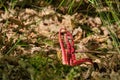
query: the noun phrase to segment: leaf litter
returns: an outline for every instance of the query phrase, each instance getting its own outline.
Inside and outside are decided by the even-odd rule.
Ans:
[[[86,71],[87,70],[81,71],[84,72],[83,74],[81,73],[77,76],[78,80],[81,74],[84,79],[90,78],[91,79],[97,80],[106,79],[112,80],[113,79],[120,79],[119,74],[120,76],[119,69],[120,64],[119,63],[120,57],[113,45],[113,41],[111,39],[110,34],[106,27],[102,25],[102,20],[98,17],[93,17],[87,16],[81,13],[76,13],[72,15],[68,15],[68,14],[64,15],[56,12],[52,6],[47,6],[49,7],[43,7],[43,9],[41,10],[27,8],[21,9],[17,9],[13,10],[9,9],[8,11],[2,11],[0,14],[0,24],[1,28],[0,39],[1,43],[0,44],[1,62],[0,72],[1,72],[7,77],[12,76],[9,78],[14,79],[14,77],[12,77],[16,71],[17,72],[21,71],[18,69],[22,69],[22,71],[25,71],[25,75],[18,75],[21,77],[27,76],[27,79],[24,80],[26,80],[30,78],[30,74],[28,74],[29,70],[26,72],[24,68],[17,62],[10,57],[8,59],[8,56],[4,58],[3,56],[7,54],[9,52],[10,56],[18,57],[25,56],[31,56],[36,54],[37,53],[42,53],[42,56],[47,57],[53,60],[54,60],[51,64],[52,67],[54,61],[56,65],[57,64],[60,63],[57,57],[58,56],[59,58],[60,54],[57,54],[60,50],[58,39],[58,33],[60,29],[60,28],[64,27],[72,33],[74,38],[75,44],[75,48],[79,50],[78,54],[76,54],[79,58],[88,57],[92,58],[95,63],[94,65],[94,69],[90,72],[90,67],[85,64],[78,66],[81,67],[87,67],[88,69],[87,75],[85,75]],[[10,67],[10,72],[6,74],[2,72],[4,70],[5,70],[5,68],[9,69]],[[116,36],[119,38],[120,33],[119,29],[116,28],[115,30],[118,35]],[[67,77],[66,78],[71,75],[74,72],[70,71],[72,72],[67,75],[63,75]],[[16,44],[16,43],[19,38],[21,40]],[[3,70],[1,71],[1,67],[4,66]],[[15,44],[17,45],[13,48],[12,48]],[[12,65],[10,61],[14,63]],[[2,63],[7,63],[8,65],[4,64]],[[13,70],[13,67],[15,67],[15,70]],[[115,26],[114,24],[110,27]],[[2,75],[0,75],[1,79]]]

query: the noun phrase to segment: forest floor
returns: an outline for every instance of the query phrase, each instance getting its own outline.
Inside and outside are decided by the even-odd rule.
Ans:
[[[22,8],[8,9],[8,11],[0,10],[0,80],[34,80],[120,80],[120,55],[117,51],[113,44],[115,44],[114,43],[110,35],[110,33],[107,27],[111,27],[117,33],[117,37],[120,38],[120,28],[116,25],[118,24],[111,24],[111,26],[107,25],[103,25],[103,24],[99,16],[90,16],[86,14],[82,13],[76,13],[71,15],[58,13],[52,6],[45,6],[47,7],[37,8]],[[75,45],[75,49],[79,49],[83,53],[76,53],[78,59],[88,57],[92,59],[94,63],[94,65],[88,64],[83,64],[73,67],[64,65],[61,63],[60,54],[59,52],[61,51],[58,38],[58,34],[59,30],[64,27],[65,28],[72,33],[74,39]]]

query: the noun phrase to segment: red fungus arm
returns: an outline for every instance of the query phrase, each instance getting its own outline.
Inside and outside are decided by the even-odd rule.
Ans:
[[[59,32],[59,41],[62,53],[62,63],[64,64],[68,64],[67,55],[67,53],[64,47],[62,36],[61,32],[62,33],[61,31],[66,29],[62,28],[61,28]]]
[[[87,62],[93,63],[91,59],[87,58],[85,58],[78,60],[74,60],[72,65],[70,66],[76,66],[84,63]]]
[[[59,32],[59,41],[62,53],[62,63],[66,65],[72,66],[76,66],[86,62],[88,62],[92,63],[92,60],[88,58],[85,58],[78,60],[77,61],[74,53],[75,52],[74,47],[74,43],[73,38],[71,33],[67,31],[66,30],[65,28],[61,28]],[[66,47],[67,47],[65,50],[63,42],[62,36],[61,32],[62,34],[62,30],[65,30],[65,36],[66,42],[65,40],[66,43]]]

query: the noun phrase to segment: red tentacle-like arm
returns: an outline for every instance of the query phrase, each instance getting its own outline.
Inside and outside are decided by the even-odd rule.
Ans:
[[[62,62],[64,65],[75,66],[79,65],[85,62],[89,62],[92,63],[92,60],[88,58],[85,58],[78,60],[77,61],[74,53],[75,53],[74,47],[74,43],[73,38],[71,33],[64,28],[61,28],[59,32],[59,41],[62,53]],[[64,34],[62,37],[62,30],[64,31],[63,35]],[[65,48],[66,47],[68,48]]]
[[[63,39],[62,38],[61,31],[65,29],[61,28],[59,32],[59,41],[62,53],[62,63],[68,65],[67,54],[67,53],[64,48]]]

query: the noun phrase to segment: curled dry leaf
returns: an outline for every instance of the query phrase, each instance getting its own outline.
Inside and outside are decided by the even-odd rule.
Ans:
[[[42,49],[39,47],[32,47],[30,52],[31,54],[35,52],[38,52]]]
[[[120,28],[118,28],[117,30],[117,34],[116,32],[118,38],[120,39]]]
[[[9,41],[15,34],[15,33],[11,31],[9,32],[7,32],[6,35]]]
[[[78,14],[77,12],[75,15],[74,13],[74,20],[77,24],[78,23],[82,25],[88,22],[87,21],[86,19],[88,18],[81,13]]]
[[[95,18],[89,17],[87,21],[87,24],[92,27],[100,27],[102,24],[102,22],[100,18],[96,17]]]
[[[3,13],[5,14],[1,14],[2,19],[6,20],[7,19],[8,19],[10,14],[7,12]]]
[[[79,41],[82,37],[82,30],[79,26],[78,28],[73,30],[74,41],[76,42],[80,42]]]
[[[81,43],[85,44],[88,43],[89,40],[94,40],[98,42],[99,44],[99,42],[103,42],[107,40],[109,38],[105,36],[103,36],[102,36],[93,35],[89,36],[81,40]]]
[[[83,43],[80,43],[75,46],[77,46],[79,51],[88,51],[88,50]]]
[[[37,14],[37,12],[35,10],[31,9],[27,9],[29,8],[25,9],[25,13],[27,14],[34,15],[32,14]]]
[[[109,49],[113,49],[112,41],[109,39],[107,39],[107,48]]]
[[[42,10],[41,14],[42,16],[50,14],[54,14],[55,12],[51,6],[47,6],[49,7],[44,7]]]
[[[106,12],[110,11],[110,7],[106,7],[108,6],[104,7],[101,7],[96,9],[97,12]]]
[[[59,25],[62,26],[63,28],[63,26],[68,30],[70,31],[73,30],[74,26],[72,22],[73,16],[67,15],[62,16],[65,18],[63,19],[61,24]]]
[[[109,33],[108,29],[104,26],[102,27],[101,28],[101,29],[104,34],[104,36],[108,36],[109,34]]]
[[[100,35],[101,32],[99,28],[98,27],[94,27],[93,29],[92,27],[92,31],[95,33],[93,34],[96,34]]]
[[[101,60],[99,59],[95,59],[94,62],[99,63],[101,63]]]
[[[94,21],[97,25],[101,25],[102,23],[101,19],[99,17],[95,17],[94,20]]]

